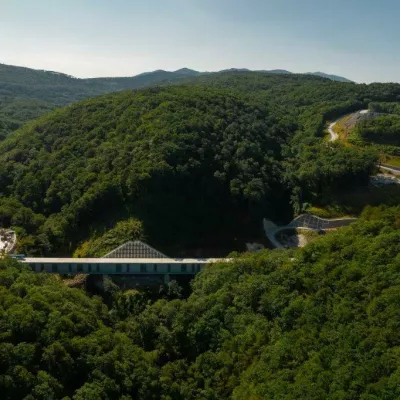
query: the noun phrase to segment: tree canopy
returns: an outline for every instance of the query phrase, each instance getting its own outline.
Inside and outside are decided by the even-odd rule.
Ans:
[[[106,95],[59,109],[21,128],[0,144],[0,219],[7,221],[19,232],[21,252],[48,254],[52,252],[70,254],[85,241],[102,235],[120,221],[135,218],[143,224],[144,233],[152,244],[171,254],[199,243],[203,249],[212,246],[223,250],[221,256],[233,249],[230,241],[248,231],[260,231],[259,222],[263,216],[285,221],[302,210],[302,203],[311,202],[324,193],[367,182],[377,160],[377,154],[369,149],[355,149],[324,143],[321,137],[325,121],[338,115],[361,108],[365,102],[396,100],[400,93],[400,86],[392,84],[362,85],[334,82],[313,76],[248,73],[213,74],[184,78],[185,85],[173,85],[167,82],[166,86]],[[34,214],[34,223],[28,222],[28,218],[10,218],[8,204],[13,204],[19,212]]]
[[[303,249],[287,251],[272,251],[236,256],[233,261],[210,265],[193,280],[192,293],[187,299],[162,299],[147,303],[139,293],[117,291],[109,307],[98,297],[85,294],[83,290],[69,288],[53,275],[32,273],[13,260],[0,260],[0,390],[4,399],[162,399],[166,400],[267,398],[282,399],[398,399],[400,395],[398,350],[400,345],[399,312],[400,275],[400,208],[367,208],[358,222],[348,227],[320,238]]]
[[[358,124],[356,129],[358,134],[361,136],[362,140],[379,144],[396,146],[399,147],[399,156],[400,154],[400,115],[385,115],[383,116],[379,116],[376,118],[371,119],[367,119],[363,121]]]

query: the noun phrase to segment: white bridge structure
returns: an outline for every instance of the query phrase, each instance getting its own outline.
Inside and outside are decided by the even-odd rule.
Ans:
[[[227,261],[230,259],[204,258],[170,258],[146,244],[139,241],[126,243],[101,258],[59,258],[37,257],[28,257],[21,259],[21,262],[27,264],[36,272],[42,272],[73,275],[80,274],[119,275],[191,275],[199,273],[204,267],[207,264],[220,261]]]
[[[315,231],[321,231],[332,230],[349,225],[357,220],[356,218],[348,218],[326,219],[309,214],[302,214],[291,221],[288,225],[282,226],[278,226],[271,221],[266,219],[263,222],[264,230],[268,239],[275,248],[285,248],[276,238],[277,234],[283,231],[294,229],[299,229]]]
[[[226,259],[220,259],[208,258],[198,259],[184,258],[186,259],[168,258],[159,259],[151,258],[126,258],[128,259],[117,258],[35,258],[28,257],[20,261],[29,265],[35,272],[44,272],[62,274],[104,274],[108,275],[119,274],[147,275],[152,274],[192,275],[201,271],[205,265],[213,262],[226,261]]]

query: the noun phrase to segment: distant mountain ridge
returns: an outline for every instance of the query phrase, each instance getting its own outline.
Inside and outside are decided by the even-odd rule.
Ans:
[[[187,68],[181,68],[181,69],[174,71],[174,73],[187,75],[188,76],[197,76],[201,74],[201,72]]]
[[[312,72],[310,73],[306,73],[308,74],[317,76],[335,81],[339,82],[352,83],[354,82],[350,80],[344,77],[343,77],[336,75],[328,74],[321,72]]]
[[[172,72],[172,73],[181,75],[183,74],[187,76],[196,76],[213,73],[239,72],[257,72],[261,73],[284,74],[296,74],[285,69],[261,70],[253,70],[245,68],[231,68],[218,71],[208,72],[202,72],[186,68],[183,68],[178,70]],[[338,82],[354,83],[354,82],[344,77],[332,74],[328,74],[323,72],[310,72],[308,73],[304,73],[304,75],[312,75]],[[158,70],[153,73],[160,72],[168,73],[170,71]],[[154,72],[149,72],[145,74],[151,74]]]
[[[111,77],[89,78],[77,78],[71,75],[54,71],[40,70],[23,67],[8,65],[0,63],[0,84],[2,80],[2,75],[14,69],[19,71],[19,73],[26,73],[32,77],[35,73],[37,78],[42,77],[46,74],[51,74],[57,80],[74,79],[74,80],[86,82],[93,81],[128,79],[133,79],[151,75],[152,76],[169,77],[174,76],[178,77],[185,76],[198,76],[203,74],[233,72],[256,72],[280,74],[293,74],[293,72],[284,69],[262,70],[253,70],[246,68],[231,68],[218,71],[197,71],[186,67],[173,71],[169,71],[161,69],[141,73],[136,75],[124,77]],[[332,74],[328,74],[323,72],[309,72],[303,74],[308,75],[313,75],[339,82],[354,82],[344,77]]]
[[[280,69],[268,70],[252,70],[244,68],[230,68],[232,69],[228,69],[220,71],[218,72],[258,72],[262,73],[285,74],[296,74],[287,70]],[[312,72],[308,73],[301,74],[303,75],[312,75],[338,82],[354,83],[354,82],[344,77],[336,75],[324,73],[322,72]]]
[[[39,70],[3,64],[0,64],[0,140],[27,121],[36,118],[54,108],[67,105],[76,101],[112,92],[133,89],[139,89],[155,85],[168,84],[190,83],[201,77],[226,73],[263,73],[288,75],[293,73],[282,69],[253,71],[245,68],[233,68],[215,72],[202,72],[191,69],[185,67],[174,71],[157,70],[142,73],[135,76],[125,77],[78,78],[62,73],[51,71]],[[351,82],[345,78],[318,72],[310,74],[333,80],[343,82]]]

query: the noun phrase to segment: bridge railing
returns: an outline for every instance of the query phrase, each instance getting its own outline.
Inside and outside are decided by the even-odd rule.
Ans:
[[[106,263],[104,259],[92,259],[86,261],[78,259],[44,259],[26,258],[23,262],[31,267],[36,272],[44,272],[62,274],[105,274],[109,275],[118,274],[145,275],[163,275],[167,274],[176,275],[191,275],[196,274],[202,270],[206,264],[216,261],[226,261],[229,259],[180,259],[164,259],[147,261],[145,260],[129,260],[121,259],[110,261],[108,258]]]

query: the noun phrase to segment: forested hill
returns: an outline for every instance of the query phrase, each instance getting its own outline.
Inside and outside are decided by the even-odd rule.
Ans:
[[[37,274],[21,269],[14,260],[0,261],[0,393],[3,400],[32,399],[36,400],[65,399],[181,400],[270,399],[328,400],[336,399],[357,400],[396,400],[400,398],[400,320],[399,316],[400,288],[400,211],[399,207],[391,209],[367,209],[360,220],[352,226],[322,238],[300,251],[265,251],[259,254],[242,256],[229,263],[211,264],[194,279],[192,293],[188,299],[173,299],[166,294],[156,302],[149,302],[145,295],[136,291],[115,292],[105,305],[99,297],[86,295],[83,290],[71,289],[51,274]]]
[[[169,84],[183,81],[205,75],[209,75],[211,73],[203,73],[185,68],[173,71],[158,70],[130,77],[112,78],[78,79],[62,73],[32,69],[0,64],[0,140],[27,121],[38,117],[52,109],[69,104],[76,101],[106,93],[129,89],[136,89],[158,84]],[[265,73],[290,73],[287,71],[261,71]],[[336,78],[329,75],[323,76],[336,81]],[[237,72],[242,70],[232,69]]]
[[[71,254],[82,243],[80,254],[91,254],[90,245],[85,240],[98,239],[119,222],[138,220],[149,242],[169,254],[178,256],[184,248],[195,254],[196,244],[201,255],[225,255],[235,247],[234,240],[247,241],[255,230],[259,231],[262,216],[285,221],[301,210],[302,205],[330,192],[368,182],[369,175],[373,172],[377,158],[373,152],[343,147],[338,143],[326,145],[320,137],[326,119],[363,107],[371,101],[395,101],[400,94],[400,85],[358,85],[333,82],[310,76],[228,72],[198,77],[186,85],[163,87],[105,95],[60,109],[25,126],[0,143],[0,224],[16,228],[20,239],[20,250],[24,252]]]
[[[21,67],[12,66],[0,64],[0,92],[2,96],[20,96],[45,102],[56,106],[65,105],[84,98],[93,97],[97,95],[125,89],[133,89],[151,85],[163,81],[174,80],[187,77],[192,75],[183,70],[172,72],[160,70],[142,74],[136,76],[123,78],[104,78],[84,79],[76,78],[72,76],[57,72],[37,70]]]
[[[187,71],[170,72],[162,70],[127,78],[78,79],[68,75],[56,72],[35,70],[31,69],[0,64],[0,140],[27,121],[38,117],[52,109],[69,104],[76,101],[106,93],[128,89],[133,89],[152,85],[162,81],[166,83],[188,77]]]
[[[341,82],[345,82],[349,83],[352,82],[352,81],[344,77],[339,76],[330,74],[328,74],[321,72],[312,72],[311,75],[313,75],[329,79],[335,81]]]

